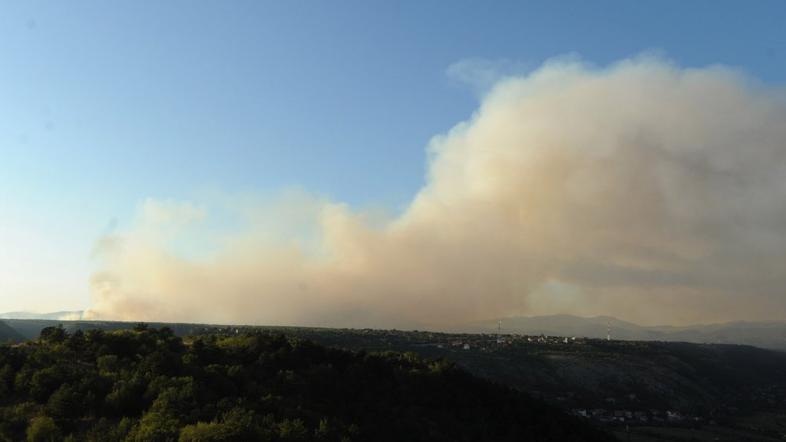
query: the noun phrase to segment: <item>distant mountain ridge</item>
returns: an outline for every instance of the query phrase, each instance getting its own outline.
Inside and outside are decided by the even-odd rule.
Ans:
[[[584,317],[569,315],[550,315],[544,316],[498,318],[474,322],[452,327],[450,331],[473,333],[496,333],[501,320],[501,332],[534,335],[580,336],[594,338],[606,338],[609,333],[612,339],[659,341],[678,341],[696,343],[714,343],[751,345],[763,348],[786,350],[786,321],[743,321],[715,324],[706,324],[683,326],[643,326],[608,316]]]
[[[0,319],[28,319],[51,320],[81,320],[83,315],[83,311],[80,310],[76,311],[61,311],[45,313],[39,313],[20,311],[0,313]]]

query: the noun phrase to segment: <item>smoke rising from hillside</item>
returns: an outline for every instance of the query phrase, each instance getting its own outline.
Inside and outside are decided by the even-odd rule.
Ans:
[[[477,319],[522,314],[569,313],[583,315],[607,314],[647,324],[786,317],[786,104],[781,93],[723,67],[682,69],[660,59],[641,57],[598,70],[575,62],[550,62],[527,76],[502,79],[485,97],[475,115],[429,142],[428,180],[402,214],[389,220],[299,192],[264,204],[233,197],[222,208],[242,220],[235,228],[207,229],[214,207],[184,202],[147,200],[132,228],[101,240],[96,248],[101,267],[92,280],[94,304],[89,316],[114,319],[391,327],[436,326]]]

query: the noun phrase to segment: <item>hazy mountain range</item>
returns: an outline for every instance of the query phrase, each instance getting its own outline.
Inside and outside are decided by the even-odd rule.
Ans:
[[[750,322],[744,321],[715,324],[709,324],[682,326],[642,326],[607,316],[589,317],[581,317],[569,315],[553,315],[547,316],[498,318],[455,326],[451,331],[473,333],[496,333],[501,323],[501,332],[535,335],[581,336],[595,338],[606,338],[608,333],[612,339],[658,341],[678,341],[698,343],[713,343],[744,344],[773,349],[786,350],[786,321],[768,321]]]
[[[0,313],[0,319],[34,319],[57,320],[78,320],[82,319],[83,311],[61,311],[45,313],[39,313],[20,311]]]

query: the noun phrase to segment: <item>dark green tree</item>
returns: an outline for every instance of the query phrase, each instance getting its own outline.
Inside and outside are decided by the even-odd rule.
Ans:
[[[62,435],[59,428],[51,417],[45,416],[37,416],[31,420],[26,433],[26,440],[29,442],[56,442],[62,440]]]

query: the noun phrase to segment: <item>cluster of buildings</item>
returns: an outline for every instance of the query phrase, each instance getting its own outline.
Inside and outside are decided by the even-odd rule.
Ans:
[[[445,343],[440,343],[434,344],[439,348],[448,348],[466,350],[476,350],[485,351],[504,346],[520,343],[552,345],[562,345],[583,344],[586,338],[541,335],[536,336],[505,334],[507,335],[479,335],[465,336],[460,339],[455,339]]]
[[[668,424],[700,423],[704,421],[702,417],[683,414],[678,411],[672,410],[657,410],[655,409],[647,410],[608,409],[600,408],[589,409],[575,408],[570,411],[573,415],[598,421],[604,423],[645,424],[649,425]]]

